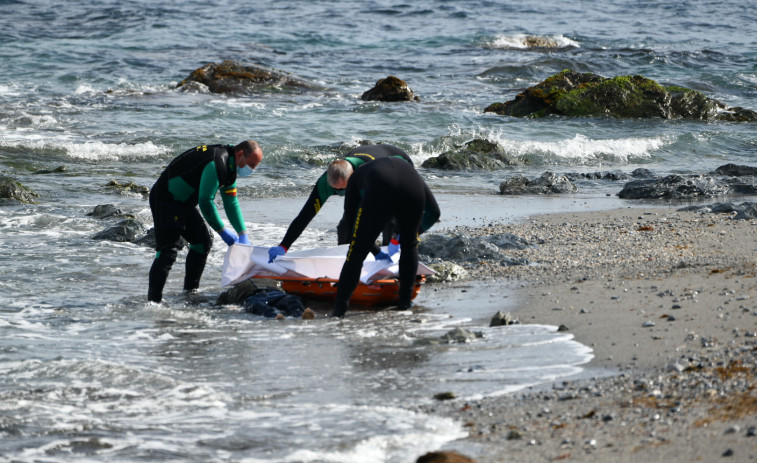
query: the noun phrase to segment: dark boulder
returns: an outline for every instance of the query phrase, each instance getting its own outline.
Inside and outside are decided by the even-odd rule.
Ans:
[[[727,164],[717,168],[712,174],[719,175],[731,176],[735,177],[748,176],[757,176],[757,167],[737,165],[735,164]]]
[[[476,463],[476,461],[468,457],[453,451],[438,451],[436,452],[430,452],[425,454],[417,459],[415,463]]]
[[[317,89],[319,87],[291,74],[255,65],[245,65],[229,59],[220,63],[209,63],[195,70],[185,79],[180,82],[177,87],[184,90],[198,90],[198,83],[206,87],[211,93],[238,94],[251,94],[269,91],[291,91],[300,92]]]
[[[714,178],[705,176],[692,176],[686,177],[679,175],[670,175],[660,179],[635,180],[627,183],[617,195],[623,199],[670,199],[685,200],[708,197],[730,193],[730,188],[722,182],[717,182]]]
[[[373,100],[387,102],[414,101],[420,101],[420,97],[416,96],[405,81],[394,76],[389,76],[378,81],[375,86],[361,95],[361,99],[369,101]]]
[[[544,172],[542,176],[534,180],[530,180],[520,175],[514,176],[502,182],[499,187],[501,195],[537,194],[552,194],[573,193],[579,190],[566,176],[557,174],[550,172]]]
[[[138,235],[144,230],[144,225],[139,221],[132,219],[126,219],[113,226],[94,235],[91,239],[98,240],[105,240],[119,242],[132,242],[136,240]]]
[[[707,97],[700,92],[683,87],[673,86],[664,87],[655,81],[641,76],[623,76],[607,78],[591,73],[581,73],[571,70],[565,70],[517,95],[514,100],[503,103],[494,103],[485,108],[485,112],[493,112],[497,114],[518,117],[542,117],[552,115],[558,115],[575,117],[588,116],[606,116],[620,118],[647,118],[746,121],[757,121],[757,112],[738,108],[727,108],[723,103]]]
[[[112,204],[96,205],[92,212],[86,215],[99,219],[103,219],[117,217],[124,217],[126,214],[119,208]]]
[[[0,199],[6,199],[13,200],[25,203],[35,203],[34,198],[40,197],[39,195],[16,180],[8,176],[0,175]]]
[[[531,246],[526,240],[515,235],[504,233],[478,238],[473,238],[463,235],[451,236],[443,234],[435,234],[425,235],[418,247],[419,253],[431,261],[438,259],[465,264],[476,264],[483,261],[496,261],[508,265],[524,265],[528,263],[522,259],[511,259],[502,252],[509,249],[525,249]]]
[[[519,165],[521,163],[504,153],[503,149],[496,143],[483,139],[474,139],[455,149],[450,150],[436,157],[430,158],[426,160],[422,163],[422,167],[429,168],[436,168],[446,170],[496,170],[501,169],[507,166]]]

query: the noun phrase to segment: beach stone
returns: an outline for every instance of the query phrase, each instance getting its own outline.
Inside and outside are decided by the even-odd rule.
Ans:
[[[450,400],[454,400],[456,397],[455,393],[449,392],[441,392],[443,393],[438,393],[434,395],[434,399],[440,401]]]
[[[104,240],[118,242],[133,242],[144,229],[144,225],[139,221],[135,219],[126,219],[113,226],[94,235],[91,239],[98,240]]]
[[[453,451],[439,451],[437,452],[430,452],[425,454],[417,459],[415,463],[476,463],[476,461],[468,457]]]
[[[388,76],[388,77],[378,80],[375,86],[361,95],[361,100],[369,100],[388,102],[413,101],[420,101],[420,97],[416,96],[405,81],[394,76]]]
[[[285,72],[250,64],[245,64],[232,60],[226,60],[220,63],[209,63],[195,70],[186,78],[179,83],[177,87],[184,90],[194,90],[199,87],[194,82],[204,85],[211,93],[234,94],[252,94],[264,92],[287,91],[301,92],[318,89],[319,87],[291,74]]]
[[[508,166],[518,165],[522,164],[518,160],[506,154],[503,149],[499,144],[483,139],[475,139],[465,143],[462,147],[456,147],[439,155],[440,156],[430,158],[424,161],[421,166],[425,168],[436,168],[446,170],[484,170],[489,171],[502,169]]]
[[[581,73],[567,69],[520,93],[512,100],[502,103],[494,103],[485,108],[485,112],[517,117],[543,117],[553,115],[584,117],[608,116],[618,118],[647,118],[744,121],[757,121],[757,112],[738,107],[728,108],[723,103],[707,97],[699,91],[679,86],[663,86],[655,81],[638,75],[607,78],[591,73]]]
[[[566,176],[557,174],[550,172],[545,172],[538,178],[530,180],[520,175],[515,176],[505,180],[499,185],[500,194],[505,195],[540,194],[556,194],[573,193],[579,190]]]
[[[452,262],[441,261],[443,262],[430,264],[429,266],[435,273],[426,277],[426,281],[430,283],[449,282],[462,280],[468,278],[468,272],[461,266]]]
[[[504,326],[516,324],[521,323],[510,313],[503,313],[502,311],[498,311],[492,318],[490,322],[490,327]]]
[[[3,175],[0,175],[0,199],[8,199],[26,203],[33,203],[36,201],[33,199],[39,197],[39,195],[16,180],[11,177]]]
[[[442,234],[425,235],[418,248],[420,253],[429,260],[438,259],[466,264],[473,264],[485,261],[496,261],[503,265],[526,265],[527,261],[518,258],[514,259],[507,257],[502,251],[510,249],[524,249],[531,245],[525,240],[512,234],[499,234],[486,237],[473,238],[462,235],[451,236]]]

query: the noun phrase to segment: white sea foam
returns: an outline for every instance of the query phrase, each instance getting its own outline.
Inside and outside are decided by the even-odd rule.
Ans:
[[[522,34],[514,34],[510,35],[499,35],[484,44],[487,48],[502,49],[523,49],[539,47],[552,48],[580,47],[579,43],[560,34],[556,35],[542,36]]]
[[[505,140],[500,142],[507,153],[519,158],[536,155],[541,157],[580,161],[588,161],[598,159],[611,159],[617,162],[627,162],[632,158],[648,158],[652,152],[661,148],[665,145],[665,141],[660,137],[642,138],[598,139],[591,139],[581,134],[577,134],[574,138],[556,141],[527,141]]]
[[[131,144],[123,143],[114,144],[97,141],[93,142],[74,142],[62,138],[55,140],[30,137],[22,140],[0,140],[0,147],[17,148],[26,148],[34,150],[63,150],[69,158],[90,161],[136,159],[149,159],[170,152],[171,148],[167,146],[157,145],[150,141],[142,143]]]

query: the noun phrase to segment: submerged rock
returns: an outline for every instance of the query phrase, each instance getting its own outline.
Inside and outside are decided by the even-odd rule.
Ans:
[[[265,91],[296,91],[300,92],[319,88],[319,87],[291,74],[255,65],[245,65],[232,60],[227,60],[220,63],[209,63],[195,70],[185,79],[176,86],[183,90],[192,90],[197,91],[203,89],[196,84],[200,84],[213,93],[238,94],[246,94],[259,93]]]
[[[607,78],[591,73],[581,73],[571,70],[564,70],[517,95],[514,100],[490,105],[483,111],[517,117],[541,117],[556,115],[576,117],[589,116],[606,116],[618,118],[649,118],[742,121],[757,121],[757,112],[738,107],[728,108],[722,103],[692,89],[676,86],[663,86],[653,80],[638,75]]]
[[[150,188],[136,184],[135,182],[129,181],[122,183],[115,180],[112,180],[107,183],[106,187],[122,193],[136,193],[141,195],[145,198],[149,197]]]
[[[456,327],[438,338],[426,338],[420,339],[415,342],[416,345],[433,345],[444,344],[467,343],[473,342],[475,339],[484,337],[483,333],[479,332],[475,332],[461,327]]]
[[[378,81],[375,86],[361,95],[361,100],[371,100],[387,102],[412,101],[420,101],[420,97],[416,96],[405,81],[394,76],[389,76]]]
[[[40,197],[39,195],[16,180],[8,176],[0,175],[0,199],[7,199],[19,201],[25,203],[35,203],[34,198]]]
[[[508,166],[521,165],[518,161],[505,153],[503,149],[496,143],[483,139],[474,139],[457,148],[447,151],[439,156],[427,159],[422,163],[422,167],[449,170],[494,170],[501,169]]]
[[[40,175],[42,174],[63,173],[68,171],[68,169],[64,164],[53,169],[44,169],[33,172],[31,173],[34,174]]]

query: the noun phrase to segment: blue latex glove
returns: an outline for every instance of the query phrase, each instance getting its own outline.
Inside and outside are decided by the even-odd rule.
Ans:
[[[251,245],[249,238],[247,234],[240,234],[238,240],[238,244],[249,245]]]
[[[381,251],[375,255],[375,260],[384,260],[391,261],[391,257],[389,254],[385,253],[382,251]]]
[[[282,246],[275,246],[268,249],[269,256],[269,260],[268,263],[273,263],[276,258],[285,254],[288,251]]]
[[[390,242],[387,247],[388,253],[391,257],[395,254],[400,251],[399,234],[396,239],[392,239]]]
[[[220,237],[225,241],[227,245],[231,246],[237,242],[238,238],[235,232],[225,227],[219,233]]]

